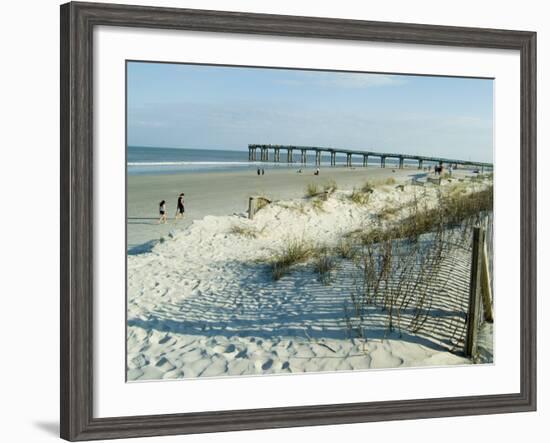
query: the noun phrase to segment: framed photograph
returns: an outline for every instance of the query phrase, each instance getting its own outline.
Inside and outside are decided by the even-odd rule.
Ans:
[[[536,409],[536,37],[533,32],[89,3],[69,3],[61,6],[61,437],[70,441],[530,411]]]

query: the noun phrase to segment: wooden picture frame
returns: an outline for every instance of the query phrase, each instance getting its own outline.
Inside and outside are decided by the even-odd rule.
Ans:
[[[532,32],[319,18],[89,3],[69,3],[61,6],[61,318],[61,437],[70,441],[304,426],[530,411],[536,410],[536,34]],[[100,25],[130,27],[254,34],[308,38],[337,39],[519,50],[521,67],[521,176],[521,291],[520,295],[521,317],[521,393],[477,396],[309,406],[142,416],[98,418],[93,416],[93,241],[92,234],[93,214],[92,133],[93,103],[92,80],[93,28]]]

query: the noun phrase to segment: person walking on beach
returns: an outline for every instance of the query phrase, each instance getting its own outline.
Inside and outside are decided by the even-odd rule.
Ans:
[[[260,168],[257,168],[257,174],[259,177],[261,173]]]
[[[265,173],[265,171],[263,167],[261,170],[261,175],[263,176]]]
[[[166,208],[166,204],[165,200],[162,200],[159,204],[159,214],[160,216],[158,224],[159,222],[159,224],[164,223],[164,225],[167,221]]]
[[[175,220],[178,220],[179,218],[183,218],[185,210],[184,205],[184,193],[181,193],[178,198],[177,205],[176,215],[175,216]]]

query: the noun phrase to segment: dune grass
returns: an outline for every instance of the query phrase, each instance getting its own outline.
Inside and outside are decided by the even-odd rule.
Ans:
[[[317,198],[312,201],[312,205],[313,209],[317,212],[325,212],[324,207],[324,201],[319,198]]]
[[[364,193],[370,193],[374,192],[374,187],[375,185],[370,181],[366,181],[361,188],[361,191]]]
[[[399,212],[402,208],[402,206],[400,205],[391,206],[387,205],[376,214],[379,219],[383,220],[387,220],[389,219]]]
[[[278,280],[289,273],[290,273],[292,267],[305,261],[310,258],[314,249],[312,245],[304,240],[296,239],[291,239],[284,244],[281,250],[270,259],[270,265],[273,279]]]
[[[353,242],[348,238],[341,238],[338,242],[334,249],[335,253],[344,259],[352,259],[355,254],[355,248]]]
[[[229,233],[234,235],[238,235],[250,238],[256,238],[259,236],[260,232],[255,228],[251,226],[234,225],[229,229]]]
[[[482,212],[493,211],[493,185],[484,189],[467,193],[457,192],[440,193],[435,208],[419,208],[417,202],[413,207],[410,215],[402,219],[389,227],[376,227],[366,232],[356,233],[352,236],[359,237],[362,244],[372,244],[395,239],[417,239],[419,235],[467,223],[472,224]]]
[[[262,196],[256,200],[256,212],[257,212],[262,209],[269,205],[271,202],[271,200],[266,197]]]
[[[305,192],[305,196],[309,198],[311,198],[315,196],[319,193],[319,187],[317,184],[313,183],[309,183],[306,187]]]
[[[333,256],[328,248],[319,248],[313,251],[314,259],[314,268],[315,272],[319,275],[319,279],[324,285],[328,285],[332,281],[331,275],[332,271],[336,269],[337,265],[336,258]]]
[[[358,205],[364,205],[368,203],[370,194],[357,189],[353,189],[352,193],[349,195],[349,199],[354,203]]]

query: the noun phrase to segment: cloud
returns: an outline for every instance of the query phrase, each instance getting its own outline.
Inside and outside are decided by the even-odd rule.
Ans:
[[[326,86],[353,89],[362,89],[366,88],[402,85],[407,82],[403,76],[383,74],[359,73],[323,72],[308,72],[300,74],[300,78],[278,80],[277,83],[293,86],[302,86],[306,85],[311,86]]]
[[[319,84],[332,86],[336,86],[348,88],[364,88],[388,86],[401,85],[405,83],[405,81],[402,77],[380,74],[352,73],[340,74],[332,76],[327,74],[323,76],[319,79]]]

